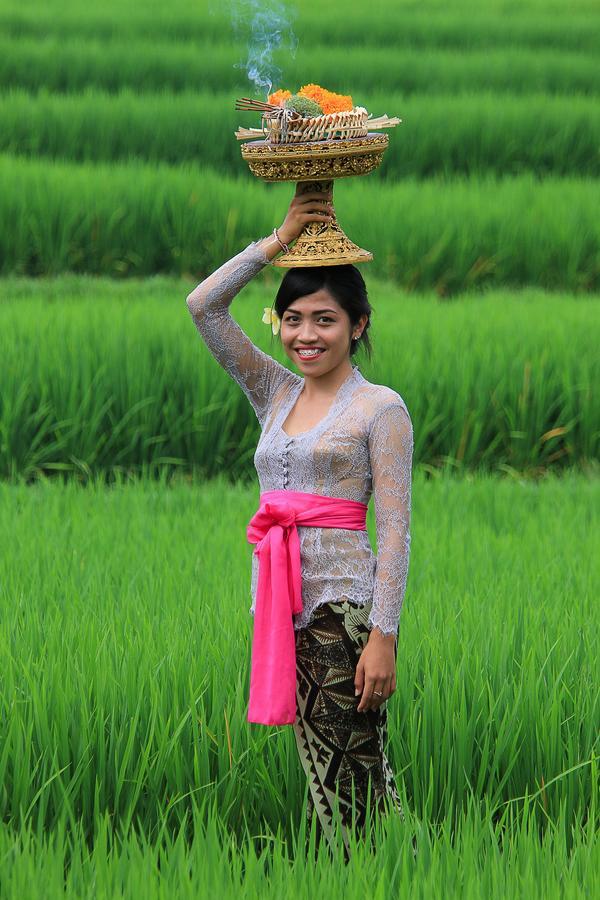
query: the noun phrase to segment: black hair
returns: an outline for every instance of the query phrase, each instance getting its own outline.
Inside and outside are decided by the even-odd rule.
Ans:
[[[310,267],[293,267],[288,269],[279,287],[273,307],[280,319],[294,300],[325,288],[349,316],[352,328],[357,325],[362,315],[366,314],[369,317],[359,338],[351,340],[350,353],[351,358],[363,345],[370,361],[372,350],[368,334],[372,309],[368,299],[366,284],[358,268],[352,264]]]

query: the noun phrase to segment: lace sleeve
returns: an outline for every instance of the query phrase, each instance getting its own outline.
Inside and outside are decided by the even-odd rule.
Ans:
[[[378,550],[372,609],[369,618],[371,626],[378,626],[383,634],[397,634],[399,618],[404,596],[408,571],[410,548],[410,521],[413,432],[410,417],[404,406],[395,402],[378,411],[371,426],[369,440]]]
[[[263,268],[270,262],[258,242],[253,242],[200,283],[188,296],[186,302],[195,324],[207,347],[216,360],[243,390],[254,409],[262,427],[274,392],[284,379],[291,376],[289,370],[259,348],[251,341],[231,316],[228,308],[236,294]]]

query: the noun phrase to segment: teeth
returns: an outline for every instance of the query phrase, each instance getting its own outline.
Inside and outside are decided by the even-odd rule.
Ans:
[[[321,350],[309,351],[298,350],[300,356],[315,356],[322,352]]]

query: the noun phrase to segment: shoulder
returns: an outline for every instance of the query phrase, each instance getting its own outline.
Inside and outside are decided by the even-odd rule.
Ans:
[[[279,371],[279,376],[275,385],[271,398],[270,406],[276,408],[282,403],[287,402],[293,393],[298,391],[303,380],[285,367],[278,363],[276,364],[281,367]]]
[[[396,391],[388,386],[368,383],[368,392],[370,403],[370,431],[376,423],[382,419],[391,420],[404,420],[407,427],[412,431],[412,422],[408,408],[402,396]]]
[[[277,376],[277,387],[280,388],[284,386],[288,391],[296,387],[304,380],[273,357],[269,357]]]

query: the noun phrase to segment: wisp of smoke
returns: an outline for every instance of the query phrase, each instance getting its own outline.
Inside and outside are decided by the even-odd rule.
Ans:
[[[225,6],[230,9],[232,23],[236,39],[247,40],[247,62],[236,63],[233,67],[244,69],[248,78],[254,85],[256,91],[265,94],[265,100],[275,83],[280,83],[282,71],[273,61],[273,52],[281,47],[287,47],[294,58],[298,42],[290,23],[296,12],[288,10],[285,3],[278,0],[227,0],[219,5],[221,9]]]

